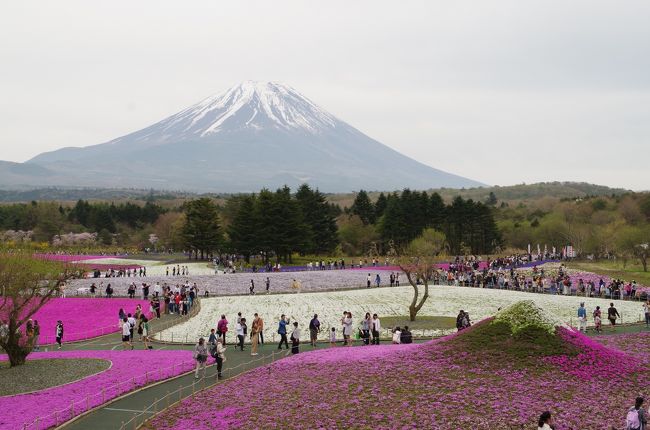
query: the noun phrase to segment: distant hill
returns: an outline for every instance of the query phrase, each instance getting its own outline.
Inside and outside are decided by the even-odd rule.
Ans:
[[[253,192],[265,187],[276,188],[285,185],[295,188],[304,182],[324,192],[352,191],[359,188],[397,190],[407,187],[418,189],[437,187],[458,188],[480,186],[479,182],[439,170],[409,158],[373,139],[318,106],[289,86],[272,82],[255,82],[248,81],[233,87],[224,93],[209,97],[151,126],[105,143],[80,148],[70,147],[40,154],[25,163],[5,163],[0,166],[0,184],[5,188],[54,186],[112,188],[176,189],[197,192]]]
[[[207,193],[201,194],[188,192],[145,189],[78,188],[70,187],[50,187],[16,190],[0,190],[0,202],[58,201],[95,200],[115,201],[120,200],[170,200],[179,201],[195,198],[199,196],[207,196],[222,199],[232,194],[222,193]],[[436,192],[448,201],[459,195],[467,199],[471,198],[476,201],[486,201],[490,192],[494,192],[498,200],[507,202],[528,201],[550,197],[561,199],[566,198],[576,198],[590,196],[601,196],[620,195],[631,192],[629,190],[585,183],[565,182],[542,183],[462,189],[436,189],[426,190],[430,193]],[[351,206],[355,193],[331,193],[327,195],[329,201],[336,203],[343,207]],[[372,198],[377,198],[379,191],[369,193]]]
[[[509,186],[499,186],[458,189],[440,188],[427,190],[428,193],[438,193],[447,201],[451,201],[454,197],[459,196],[477,201],[486,201],[492,191],[499,202],[513,203],[530,201],[545,198],[579,198],[589,196],[601,196],[620,195],[632,192],[629,190],[579,182],[543,182],[531,184],[521,184]],[[355,197],[355,193],[346,193],[330,196],[331,201],[338,204],[342,207],[347,207],[351,205]],[[368,193],[372,200],[376,199],[381,192],[375,191]]]

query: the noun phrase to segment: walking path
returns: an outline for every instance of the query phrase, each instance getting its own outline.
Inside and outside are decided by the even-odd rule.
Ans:
[[[257,367],[269,364],[288,355],[289,350],[284,349],[279,351],[276,344],[267,343],[259,347],[259,355],[255,357],[250,356],[250,349],[246,345],[244,351],[234,350],[233,345],[227,345],[226,355],[227,359],[223,369],[224,378],[220,381],[216,377],[216,366],[212,365],[206,369],[205,376],[198,380],[194,378],[194,372],[167,381],[143,388],[93,410],[58,428],[66,430],[83,430],[87,429],[102,430],[114,430],[122,428],[126,430],[137,429],[146,420],[160,411],[200,390],[232,378]],[[326,348],[330,345],[326,343],[317,344],[315,348],[306,343],[301,345],[301,352]],[[193,345],[179,345],[175,344],[166,346],[171,349],[192,349]],[[155,406],[151,405],[156,402]]]

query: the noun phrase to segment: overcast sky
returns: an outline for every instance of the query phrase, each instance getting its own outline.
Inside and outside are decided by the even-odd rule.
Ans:
[[[503,185],[558,180],[584,181],[639,190],[650,187],[650,2],[644,1],[331,1],[191,2],[169,1],[3,1],[0,6],[0,159],[22,162],[42,152],[66,146],[83,146],[100,143],[142,128],[243,80],[279,81],[289,84],[326,110],[388,146],[429,165],[487,183]]]

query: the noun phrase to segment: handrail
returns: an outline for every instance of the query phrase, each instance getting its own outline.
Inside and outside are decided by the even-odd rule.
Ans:
[[[240,375],[240,373],[235,374],[235,369],[244,368],[242,373],[253,369],[252,364],[262,361],[266,361],[270,358],[269,364],[274,362],[277,355],[286,355],[286,352],[282,352],[272,351],[271,354],[266,354],[261,357],[241,363],[233,367],[225,368],[222,373],[226,374],[224,377],[206,385],[206,375],[199,380],[200,388],[197,392],[197,381],[193,381],[192,384],[188,384],[168,393],[159,399],[157,398],[148,406],[134,415],[130,420],[121,423],[120,430],[136,429],[143,425],[148,421],[154,418],[164,411],[180,402],[185,398],[193,396],[198,392],[214,386],[221,382],[228,380]],[[141,422],[138,426],[138,420],[147,415],[152,415]],[[183,391],[191,389],[191,394],[183,396]],[[159,405],[164,402],[167,404],[159,409]],[[207,367],[213,367],[213,364]],[[247,365],[251,367],[246,369]]]
[[[88,395],[78,400],[72,400],[69,407],[59,410],[44,416],[39,416],[31,422],[22,424],[22,430],[43,430],[54,426],[58,426],[74,418],[123,394],[131,391],[139,387],[143,387],[152,382],[156,382],[182,374],[191,370],[194,366],[195,361],[191,360],[171,365],[173,366],[158,369],[154,371],[149,371],[121,382],[112,385],[108,387],[103,387],[101,391],[92,395]],[[176,373],[177,368],[182,372]]]

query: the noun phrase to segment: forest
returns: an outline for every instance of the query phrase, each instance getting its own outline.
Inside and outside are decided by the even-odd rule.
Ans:
[[[571,187],[578,196],[568,197],[566,189],[556,197],[557,186],[552,185],[534,186],[526,193],[522,185],[508,190],[507,196],[495,188],[487,193],[472,192],[473,199],[459,189],[457,194],[405,190],[389,193],[373,193],[360,190],[349,199],[343,195],[326,195],[306,185],[294,191],[286,187],[274,191],[263,189],[257,193],[222,196],[172,196],[168,201],[144,192],[140,197],[116,200],[38,201],[0,204],[0,239],[5,247],[36,243],[41,248],[111,249],[188,251],[199,258],[218,252],[233,252],[248,258],[253,255],[290,261],[293,254],[331,256],[357,256],[405,246],[425,229],[432,228],[445,234],[448,255],[479,254],[495,254],[525,250],[528,245],[559,248],[571,244],[580,256],[634,258],[650,240],[650,194],[617,191],[609,193],[605,188]],[[587,195],[590,190],[598,194]]]

